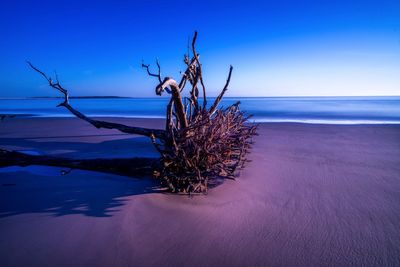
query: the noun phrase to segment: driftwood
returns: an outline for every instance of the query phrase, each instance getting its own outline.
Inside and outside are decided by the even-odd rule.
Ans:
[[[159,162],[157,159],[145,158],[122,158],[104,159],[100,158],[96,159],[73,159],[41,155],[31,155],[15,151],[11,151],[0,149],[0,167],[15,166],[25,167],[31,165],[40,165],[62,167],[67,169],[63,170],[62,174],[68,174],[71,170],[76,169],[99,171],[106,173],[137,177],[144,177],[152,174],[154,168],[158,166]]]
[[[247,124],[248,119],[243,112],[239,110],[239,102],[227,108],[223,109],[218,107],[230,83],[233,67],[230,67],[227,80],[223,89],[210,106],[208,105],[200,60],[200,56],[196,50],[197,32],[195,32],[191,49],[192,55],[188,54],[183,57],[186,68],[179,82],[170,77],[161,77],[161,65],[157,59],[157,73],[152,72],[149,65],[142,63],[142,67],[146,70],[149,76],[156,77],[159,83],[155,89],[157,95],[161,95],[165,92],[171,95],[166,112],[166,121],[165,130],[160,130],[129,126],[121,124],[97,120],[87,117],[70,105],[68,92],[61,84],[56,74],[55,81],[28,61],[29,66],[44,77],[51,87],[63,94],[65,100],[58,105],[66,108],[74,115],[98,128],[116,129],[122,132],[127,133],[148,136],[161,155],[160,163],[154,170],[153,175],[159,179],[174,193],[206,193],[209,185],[217,182],[219,178],[227,178],[234,179],[237,175],[236,171],[242,169],[246,161],[246,155],[249,151],[252,140],[252,136],[256,134],[256,125]],[[183,92],[189,84],[189,97],[183,97]]]

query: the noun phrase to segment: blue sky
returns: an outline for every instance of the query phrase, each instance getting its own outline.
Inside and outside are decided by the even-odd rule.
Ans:
[[[30,70],[24,62],[28,59],[50,74],[56,69],[61,80],[73,95],[112,95],[142,97],[154,96],[155,80],[148,76],[140,66],[142,59],[153,65],[156,57],[160,59],[164,75],[178,78],[184,67],[182,57],[187,49],[187,42],[195,30],[199,31],[198,50],[201,54],[206,85],[210,95],[216,95],[223,86],[230,63],[235,67],[228,96],[375,95],[400,95],[400,1],[216,1],[144,1],[10,1],[0,3],[0,97],[49,96],[56,95],[37,74]]]

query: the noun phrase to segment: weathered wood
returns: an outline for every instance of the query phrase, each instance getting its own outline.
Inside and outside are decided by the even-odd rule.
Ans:
[[[230,81],[232,73],[233,68],[234,67],[230,66],[228,77],[225,85],[223,89],[216,99],[215,100],[212,106],[209,111],[210,115],[214,114],[214,113],[223,97],[228,88]]]
[[[203,93],[203,109],[205,109],[207,104],[206,90],[203,79],[202,72],[202,66],[199,60],[199,55],[196,51],[196,44],[198,32],[196,30],[192,41],[192,49],[193,55],[197,63],[198,71],[198,78],[200,81],[202,87]]]
[[[69,102],[69,97],[68,90],[64,88],[59,81],[57,76],[56,78],[56,82],[53,81],[53,79],[37,68],[28,61],[27,60],[28,65],[33,69],[43,76],[48,82],[51,87],[61,92],[64,97],[64,101],[57,106],[62,106],[69,110],[72,114],[81,119],[91,124],[97,128],[115,129],[124,133],[135,134],[142,135],[150,137],[152,135],[162,139],[166,137],[166,132],[163,130],[143,128],[144,127],[134,127],[121,124],[92,119],[72,107]]]
[[[55,166],[69,169],[65,174],[71,170],[76,169],[99,171],[115,174],[136,177],[148,176],[151,175],[155,167],[159,164],[159,160],[156,158],[121,158],[105,159],[101,158],[95,159],[74,159],[55,157],[44,155],[29,155],[15,151],[11,151],[0,149],[0,167],[15,166],[19,166],[23,167],[31,165]]]
[[[186,128],[188,125],[185,110],[184,112],[184,107],[181,94],[180,93],[179,85],[177,83],[174,79],[167,77],[166,77],[163,82],[158,85],[156,91],[158,95],[161,95],[165,88],[170,88],[172,96],[174,102],[175,110],[178,116],[179,122],[181,124],[182,128]]]
[[[50,86],[61,92],[64,96],[64,102],[58,105],[66,108],[77,117],[88,122],[98,128],[116,129],[123,132],[148,136],[161,156],[161,162],[154,172],[156,177],[173,192],[181,194],[207,193],[208,187],[218,184],[221,179],[235,179],[237,173],[247,162],[246,155],[251,147],[253,137],[256,133],[257,126],[248,124],[248,118],[239,108],[239,102],[225,109],[218,108],[221,101],[230,83],[233,67],[230,66],[229,73],[224,87],[208,111],[206,107],[207,103],[206,90],[203,79],[200,57],[196,50],[197,33],[196,31],[192,41],[192,55],[185,55],[184,62],[187,66],[179,84],[171,77],[161,78],[161,67],[157,59],[158,72],[154,73],[150,71],[150,65],[142,64],[148,75],[157,78],[159,83],[155,89],[157,95],[161,95],[165,92],[172,96],[167,106],[165,130],[159,130],[128,126],[116,123],[95,120],[84,115],[70,105],[68,92],[60,83],[57,76],[55,83],[51,78],[28,62],[30,66],[47,80]],[[186,85],[190,85],[189,97],[184,98],[182,94]],[[203,105],[199,106],[199,82],[202,88]],[[53,158],[49,161],[54,163]]]

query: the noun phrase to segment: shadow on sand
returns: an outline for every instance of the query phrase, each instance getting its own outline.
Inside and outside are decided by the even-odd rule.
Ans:
[[[10,154],[0,154],[0,185],[0,218],[26,213],[46,213],[56,217],[71,214],[80,214],[88,216],[101,217],[113,216],[126,201],[131,196],[157,192],[158,181],[152,179],[149,167],[158,155],[147,138],[140,137],[112,140],[105,140],[93,143],[84,140],[82,135],[70,136],[39,138],[0,138],[0,146],[20,147],[22,152],[16,157],[19,161],[17,165]],[[134,158],[139,156],[149,158]],[[71,137],[67,142],[66,137]],[[61,174],[66,171],[66,175]]]
[[[58,136],[42,138],[32,137],[17,138],[7,137],[0,138],[0,146],[14,148],[18,148],[21,153],[0,149],[0,218],[27,213],[44,213],[54,216],[60,216],[72,214],[78,214],[97,217],[110,217],[120,209],[130,196],[161,192],[159,181],[151,177],[153,167],[157,164],[159,155],[148,138],[140,137],[92,142],[92,138],[99,135],[72,135],[70,136]],[[209,186],[211,188],[222,184],[223,180],[214,180]],[[91,140],[84,140],[86,136]],[[63,172],[68,174],[62,176]]]
[[[149,178],[135,179],[122,176],[91,171],[73,170],[67,175],[61,175],[63,168],[32,165],[27,167],[21,167],[13,166],[0,169],[0,218],[26,213],[45,213],[55,216],[60,216],[74,214],[80,214],[88,216],[101,217],[108,217],[119,211],[119,209],[127,200],[130,196],[156,192],[157,182]]]

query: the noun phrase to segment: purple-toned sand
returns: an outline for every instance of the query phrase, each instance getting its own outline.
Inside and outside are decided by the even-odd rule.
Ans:
[[[207,196],[187,197],[161,193],[155,190],[157,183],[150,179],[135,179],[103,173],[75,170],[66,175],[59,174],[62,168],[33,166],[29,167],[8,167],[0,170],[0,266],[326,266],[400,266],[400,125],[324,125],[275,123],[262,124],[247,166],[236,181],[230,180],[211,190]],[[85,122],[70,118],[15,118],[0,122],[0,147],[34,153],[76,158],[121,157],[156,157],[157,153],[147,138],[121,134],[115,131],[95,129]],[[141,126],[162,126],[162,120],[114,119]]]

